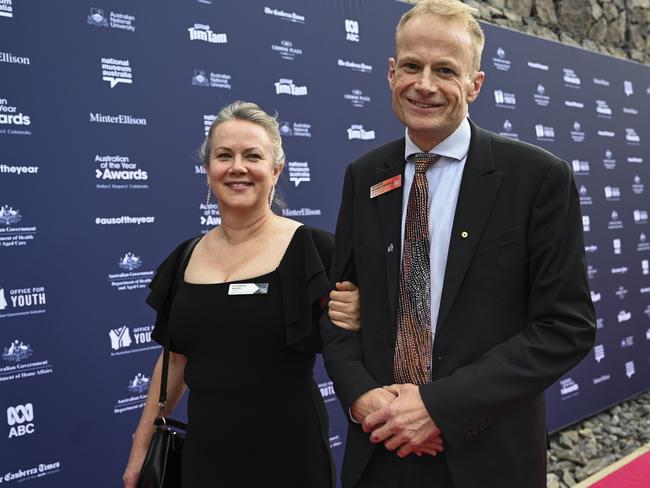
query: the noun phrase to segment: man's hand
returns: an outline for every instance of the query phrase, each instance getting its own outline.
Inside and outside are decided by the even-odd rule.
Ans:
[[[328,314],[332,323],[341,328],[348,330],[355,331],[359,330],[361,326],[360,319],[360,305],[359,288],[353,283],[349,281],[336,282],[336,290],[331,291],[329,296],[330,300],[328,306]]]
[[[350,413],[353,419],[354,420],[360,423],[364,422],[368,415],[380,410],[391,402],[396,398],[397,395],[384,388],[376,388],[366,392],[356,399],[350,409]]]
[[[366,416],[363,422],[364,432],[371,433],[370,440],[374,443],[383,442],[386,448],[391,451],[397,451],[397,455],[403,458],[412,453],[435,455],[442,450],[441,432],[431,418],[422,401],[418,386],[411,384],[397,384],[383,388],[388,392],[397,396],[393,401],[387,404],[377,411]]]

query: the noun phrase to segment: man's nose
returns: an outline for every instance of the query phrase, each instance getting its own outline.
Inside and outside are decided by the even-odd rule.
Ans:
[[[420,73],[415,85],[415,88],[419,91],[425,93],[431,93],[437,91],[437,79],[434,73],[429,69],[423,69]]]

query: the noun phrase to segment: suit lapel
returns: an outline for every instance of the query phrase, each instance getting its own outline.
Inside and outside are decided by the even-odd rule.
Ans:
[[[494,163],[492,155],[489,133],[479,128],[470,121],[471,131],[471,141],[467,159],[462,178],[451,234],[440,308],[438,318],[438,331],[443,324],[457,294],[492,209],[501,181],[501,173],[494,171]]]
[[[386,264],[387,290],[390,318],[396,317],[396,304],[398,291],[401,249],[401,225],[403,190],[403,186],[378,196],[374,198],[380,221],[384,248],[386,252]],[[403,138],[390,145],[387,149],[381,166],[377,168],[375,179],[372,184],[378,183],[398,175],[402,175],[402,185],[404,184],[404,152],[405,142]]]

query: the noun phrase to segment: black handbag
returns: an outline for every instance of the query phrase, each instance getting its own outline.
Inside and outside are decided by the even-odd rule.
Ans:
[[[181,488],[181,469],[182,451],[187,425],[164,415],[164,410],[167,400],[167,384],[169,361],[169,350],[170,340],[168,332],[164,347],[159,400],[160,414],[154,421],[155,431],[142,466],[136,488]],[[168,316],[169,309],[179,281],[179,271],[188,258],[191,251],[200,237],[192,240],[186,247],[177,265],[175,275],[171,285],[172,289],[165,306],[165,312]]]

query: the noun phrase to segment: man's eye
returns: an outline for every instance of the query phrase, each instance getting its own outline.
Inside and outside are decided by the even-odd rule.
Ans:
[[[414,63],[407,63],[403,65],[403,67],[404,69],[410,71],[415,71],[418,69],[418,65]]]
[[[442,74],[449,75],[453,75],[454,73],[455,72],[451,69],[446,67],[440,67],[442,68],[438,68],[438,72],[439,72]]]

